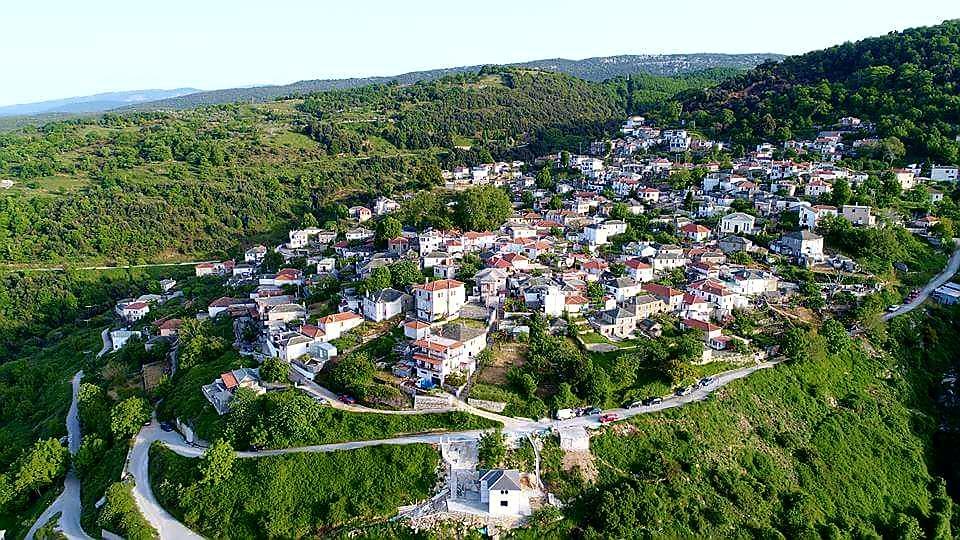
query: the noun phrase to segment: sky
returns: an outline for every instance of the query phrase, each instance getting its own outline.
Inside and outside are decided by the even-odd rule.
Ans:
[[[485,0],[466,2],[443,0],[354,0],[329,2],[300,0],[167,0],[151,2],[108,0],[7,0],[2,8],[0,38],[0,106],[111,91],[188,87],[214,89],[265,84],[285,84],[299,80],[397,74],[415,70],[560,57],[573,59],[620,54],[692,53],[699,52],[796,54],[909,27],[931,25],[960,16],[958,0],[806,0],[799,2],[728,0],[617,1],[597,0]]]

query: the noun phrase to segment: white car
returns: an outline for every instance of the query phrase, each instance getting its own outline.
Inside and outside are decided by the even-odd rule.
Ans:
[[[889,306],[887,310],[888,312],[892,313],[900,309],[902,306],[898,304],[894,304],[894,305]]]

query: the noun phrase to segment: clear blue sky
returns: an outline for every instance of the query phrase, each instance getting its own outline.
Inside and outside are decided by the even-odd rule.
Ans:
[[[205,89],[289,82],[306,79],[395,74],[415,70],[485,63],[503,63],[554,57],[579,58],[618,54],[717,52],[761,52],[798,53],[907,27],[929,25],[960,16],[958,0],[808,0],[801,2],[717,0],[577,0],[484,0],[468,2],[429,0],[367,0],[329,1],[166,0],[151,2],[108,0],[5,0],[0,33],[0,105],[112,91],[190,86]]]

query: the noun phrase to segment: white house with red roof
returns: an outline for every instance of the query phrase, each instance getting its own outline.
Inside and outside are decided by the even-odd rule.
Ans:
[[[345,333],[359,326],[363,323],[364,319],[361,315],[348,311],[346,311],[325,316],[318,319],[316,326],[324,332],[325,340],[328,341],[338,338]]]
[[[654,283],[644,283],[641,287],[643,291],[648,293],[661,300],[671,312],[678,312],[682,307],[684,292],[670,287]]]
[[[829,216],[834,217],[838,216],[838,211],[835,206],[825,205],[814,205],[810,206],[805,205],[798,207],[799,217],[799,225],[806,228],[815,229],[821,219]]]
[[[129,301],[127,302],[121,302],[117,304],[116,309],[117,314],[125,321],[129,323],[135,322],[140,320],[148,314],[150,310],[149,304],[141,301]]]
[[[633,258],[635,259],[629,259],[624,263],[626,267],[628,276],[640,283],[651,281],[654,279],[654,268],[649,264],[644,262],[639,259]]]
[[[715,306],[718,317],[729,315],[734,308],[746,308],[749,304],[748,299],[733,291],[722,282],[711,279],[704,279],[693,283],[688,286],[688,290],[692,293],[702,297],[713,303]]]
[[[710,229],[702,225],[694,223],[688,223],[681,226],[679,230],[683,237],[691,241],[699,242],[706,241],[710,236]]]
[[[303,285],[303,275],[301,270],[290,268],[283,268],[278,271],[277,274],[264,276],[259,279],[259,285],[266,285],[281,286],[288,285]]]
[[[430,322],[457,317],[461,308],[466,304],[465,283],[452,279],[442,279],[413,287],[416,304],[417,318]]]
[[[707,321],[689,318],[681,319],[681,328],[686,329],[697,329],[704,332],[704,341],[709,343],[709,340],[720,336],[722,332],[722,328]]]

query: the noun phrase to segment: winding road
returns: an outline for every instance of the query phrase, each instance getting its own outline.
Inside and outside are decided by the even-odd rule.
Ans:
[[[928,282],[914,300],[902,306],[895,311],[886,313],[882,316],[882,320],[887,321],[893,318],[907,313],[919,307],[929,296],[934,290],[948,281],[957,273],[960,268],[960,246],[953,252],[944,270]]]
[[[200,538],[160,506],[150,487],[149,468],[149,449],[153,442],[159,441],[174,452],[185,457],[201,457],[205,449],[186,443],[179,433],[163,431],[154,418],[150,425],[144,427],[137,436],[124,469],[135,478],[134,496],[141,513],[158,530],[161,538]],[[355,441],[260,451],[236,451],[237,458],[254,458],[299,453],[323,453],[386,445],[435,444],[446,442],[478,440],[485,430],[471,430],[469,431],[418,434],[375,440]],[[715,382],[705,387],[696,389],[685,396],[666,396],[660,404],[627,409],[611,409],[602,413],[616,413],[621,420],[644,414],[648,414],[706,399],[711,393],[733,381],[746,377],[757,371],[773,367],[781,361],[775,360],[724,372],[713,376]],[[566,420],[530,420],[508,417],[477,409],[457,400],[457,409],[480,412],[485,417],[498,420],[504,423],[504,433],[514,437],[527,436],[556,428],[579,426],[595,429],[601,425],[600,414],[573,418]],[[382,412],[370,408],[369,412]]]
[[[80,489],[80,482],[75,470],[72,465],[64,481],[64,490],[40,516],[30,529],[25,537],[26,540],[32,540],[37,530],[50,520],[56,514],[60,512],[59,529],[68,539],[86,539],[90,538],[83,530],[80,523],[81,512]],[[79,449],[81,440],[81,433],[78,412],[78,395],[80,384],[83,374],[82,370],[76,373],[72,380],[72,400],[66,420],[66,424],[68,435],[68,448],[71,455],[75,455]]]

